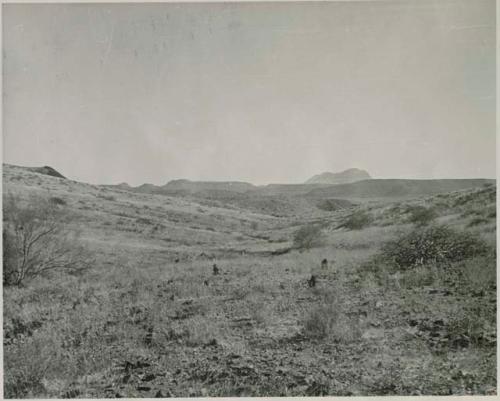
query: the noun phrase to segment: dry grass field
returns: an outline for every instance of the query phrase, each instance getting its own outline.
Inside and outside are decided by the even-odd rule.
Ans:
[[[490,184],[471,189],[401,200],[389,198],[350,204],[332,211],[310,207],[302,201],[286,200],[304,214],[276,213],[276,203],[267,198],[245,207],[244,197],[230,203],[178,196],[155,195],[75,182],[4,164],[3,178],[4,194],[12,194],[21,207],[32,195],[50,201],[70,215],[66,228],[86,250],[92,266],[77,275],[58,270],[27,280],[20,285],[4,285],[4,393],[7,398],[43,397],[70,398],[113,397],[400,395],[496,394],[496,186]],[[297,238],[296,231],[314,225],[311,249]],[[309,285],[311,275],[317,277],[314,288]],[[272,206],[272,212],[266,213],[266,202]],[[220,274],[212,274],[215,263]],[[329,266],[320,267],[326,257]]]

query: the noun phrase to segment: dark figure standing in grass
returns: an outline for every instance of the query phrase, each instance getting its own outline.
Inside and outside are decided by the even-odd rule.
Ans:
[[[321,268],[323,269],[327,269],[328,267],[328,261],[326,258],[322,260],[321,264]]]
[[[315,287],[316,283],[316,277],[315,275],[311,275],[311,277],[308,281],[308,286],[312,288],[313,287]]]
[[[218,275],[219,273],[219,269],[215,263],[213,266],[213,275]]]

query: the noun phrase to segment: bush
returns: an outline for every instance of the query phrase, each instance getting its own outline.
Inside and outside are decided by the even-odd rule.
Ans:
[[[391,262],[398,267],[404,269],[413,268],[420,265],[458,262],[465,259],[486,254],[488,250],[488,246],[478,235],[471,233],[457,231],[445,226],[432,226],[424,228],[418,228],[394,241],[388,242],[382,249],[382,257]]]
[[[142,217],[140,217],[136,219],[136,222],[139,224],[149,225],[153,223],[150,219]]]
[[[339,312],[335,305],[323,304],[318,306],[309,313],[303,322],[303,332],[307,337],[321,339],[328,337],[332,331],[333,328],[336,324],[339,318]]]
[[[408,221],[418,226],[425,226],[429,224],[436,219],[437,215],[435,209],[431,208],[427,208],[423,206],[413,206],[409,208],[410,215]]]
[[[24,206],[19,198],[9,195],[4,198],[3,223],[3,247],[4,251],[3,274],[3,285],[18,285],[35,277],[54,270],[66,270],[70,272],[79,272],[89,267],[91,262],[84,248],[78,245],[67,230],[67,223],[68,215],[64,209],[50,201],[37,197],[31,197]]]
[[[371,215],[361,210],[358,210],[352,214],[341,224],[339,228],[346,228],[352,230],[360,230],[368,226],[372,223],[373,219]]]
[[[116,199],[116,197],[112,195],[108,195],[99,193],[99,194],[96,195],[96,197],[102,199],[110,201],[115,201]]]
[[[324,238],[321,226],[310,224],[312,225],[307,225],[300,228],[295,232],[293,240],[294,247],[302,250],[309,249],[323,245]]]
[[[350,318],[343,312],[343,307],[339,300],[338,296],[327,293],[320,302],[311,310],[306,312],[305,316],[302,320],[302,334],[309,338],[321,340],[326,339],[341,343],[349,343],[358,339],[361,335],[359,325],[357,321]]]
[[[54,204],[55,205],[63,206],[67,204],[67,202],[63,199],[59,197],[52,197],[51,199],[50,197],[50,202]]]
[[[320,210],[321,210],[329,212],[333,212],[341,209],[353,206],[353,205],[350,201],[339,199],[325,199],[321,201],[316,205]]]

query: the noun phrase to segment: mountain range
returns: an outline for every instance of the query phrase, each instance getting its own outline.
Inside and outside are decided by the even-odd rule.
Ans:
[[[351,168],[338,173],[326,172],[313,176],[302,184],[272,184],[257,186],[250,183],[237,181],[192,181],[185,179],[173,180],[162,186],[146,183],[139,186],[133,187],[126,183],[102,186],[133,192],[175,196],[194,196],[199,198],[222,199],[236,199],[251,198],[256,199],[262,197],[278,199],[289,198],[299,198],[317,201],[328,199],[346,199],[397,198],[427,196],[436,194],[473,188],[486,184],[495,183],[495,179],[373,179],[367,171]],[[66,178],[50,166],[43,167],[25,167],[29,171],[60,178]]]

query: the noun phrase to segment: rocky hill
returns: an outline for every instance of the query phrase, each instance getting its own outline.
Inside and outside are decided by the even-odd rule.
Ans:
[[[335,173],[329,172],[325,172],[314,176],[305,182],[307,184],[329,184],[333,185],[351,183],[364,180],[371,179],[371,177],[367,171],[355,168],[351,168],[341,172]]]

